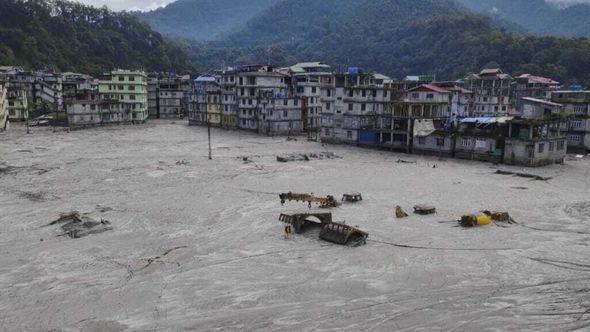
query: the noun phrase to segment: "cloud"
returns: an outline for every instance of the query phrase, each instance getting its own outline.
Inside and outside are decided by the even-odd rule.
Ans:
[[[116,11],[125,10],[138,10],[145,11],[152,10],[157,8],[162,7],[175,0],[76,0],[82,3],[98,7],[106,6]]]

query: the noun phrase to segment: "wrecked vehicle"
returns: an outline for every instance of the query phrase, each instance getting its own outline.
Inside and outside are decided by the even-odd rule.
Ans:
[[[313,213],[311,214],[295,214],[291,215],[285,214],[281,214],[279,218],[281,222],[294,228],[295,233],[300,234],[304,232],[311,227],[321,227],[319,237],[323,240],[334,243],[344,245],[357,246],[365,244],[369,234],[356,228],[342,223],[332,222],[332,213]],[[312,218],[318,219],[319,223],[311,219]]]
[[[301,194],[289,192],[287,193],[283,193],[279,195],[281,201],[281,205],[284,205],[286,201],[295,201],[299,202],[299,201],[308,203],[308,207],[311,208],[313,203],[321,204],[320,205],[321,208],[326,208],[337,207],[341,204],[335,200],[334,196],[328,195],[325,197],[317,197],[312,194]]]
[[[49,225],[60,225],[63,232],[62,236],[66,235],[75,239],[87,236],[89,235],[102,233],[113,229],[109,221],[102,219],[97,221],[84,214],[82,214],[76,211],[66,213],[62,213],[59,218],[51,222]]]
[[[353,203],[359,202],[363,200],[362,195],[361,193],[357,192],[352,192],[348,193],[345,193],[342,198],[342,201]]]
[[[459,221],[459,224],[463,227],[479,227],[488,225],[492,223],[492,219],[488,216],[484,215],[463,215]]]
[[[296,234],[300,234],[306,231],[310,227],[316,226],[320,226],[325,223],[332,223],[332,213],[313,213],[311,214],[292,214],[294,215],[282,214],[280,215],[279,220],[284,223],[292,226]],[[317,219],[320,221],[319,225],[316,221],[310,220],[311,216]]]
[[[345,224],[337,223],[331,222],[333,223],[328,223],[322,224],[320,234],[320,238],[326,241],[332,242],[338,244],[344,245],[359,246],[365,244],[369,234],[356,228]]]
[[[436,213],[436,209],[434,206],[430,205],[422,204],[423,205],[418,205],[414,206],[414,212],[415,214],[424,215],[434,214]]]

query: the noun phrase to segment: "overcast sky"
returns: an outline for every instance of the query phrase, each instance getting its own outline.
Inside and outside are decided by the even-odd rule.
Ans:
[[[151,10],[165,5],[175,0],[76,0],[88,4],[99,6],[107,5],[109,7],[114,10]],[[580,2],[590,3],[590,0],[547,0],[549,1],[565,3],[582,3]],[[242,0],[247,1],[249,0]]]

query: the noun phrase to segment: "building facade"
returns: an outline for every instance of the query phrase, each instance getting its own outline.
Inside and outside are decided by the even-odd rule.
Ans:
[[[7,89],[8,111],[8,116],[11,121],[26,121],[29,117],[29,107],[26,88],[19,86],[14,86],[11,84],[9,84]]]
[[[465,78],[465,88],[473,92],[474,102],[474,115],[479,116],[501,116],[506,115],[510,112],[511,104],[512,84],[513,80],[511,76],[502,72],[500,69],[484,69],[478,74],[471,74]]]
[[[147,75],[142,71],[120,70],[116,70],[103,76],[99,83],[99,92],[101,99],[110,102],[117,102],[120,104],[117,108],[131,113],[131,118],[133,123],[143,123],[148,119],[147,84]]]
[[[590,151],[590,91],[554,91],[551,95],[551,101],[557,103],[562,104],[565,111],[571,115],[567,136],[568,144],[569,148],[574,152],[586,152]]]
[[[5,82],[0,81],[0,131],[5,131],[8,127],[9,122],[8,107],[8,100],[7,95],[8,93]]]

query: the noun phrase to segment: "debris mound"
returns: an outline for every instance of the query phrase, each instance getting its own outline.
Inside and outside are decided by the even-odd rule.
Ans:
[[[321,208],[326,208],[337,207],[341,205],[339,202],[337,202],[334,196],[328,195],[325,197],[318,197],[311,194],[301,194],[289,192],[287,193],[278,194],[282,205],[284,205],[286,201],[298,201],[307,202],[310,209],[312,207],[312,203],[319,203]]]
[[[72,211],[70,212],[60,214],[59,218],[51,222],[49,225],[55,225],[60,224],[63,232],[60,236],[66,235],[73,239],[80,238],[90,235],[102,233],[113,229],[110,222],[101,218],[100,222],[93,219],[86,215],[84,215],[77,211]]]
[[[278,220],[288,227],[288,232],[286,231],[286,235],[290,234],[291,229],[290,226],[294,228],[296,234],[301,234],[314,226],[320,226],[321,228],[319,236],[322,240],[338,244],[352,246],[359,246],[365,244],[369,234],[357,228],[341,223],[332,222],[332,213],[313,213],[311,214],[295,214],[291,215],[285,214],[281,214]],[[320,223],[310,219],[311,217],[316,218]]]
[[[409,216],[402,208],[401,206],[397,205],[395,208],[395,212],[396,218],[400,219],[405,218]]]
[[[342,159],[338,156],[331,152],[322,152],[320,153],[298,154],[286,154],[280,155],[276,157],[277,161],[285,163],[289,162],[306,161],[316,160],[333,159]]]
[[[512,175],[517,177],[528,178],[535,181],[548,181],[552,179],[552,177],[544,177],[537,175],[526,173],[515,172],[502,170],[498,170],[497,169],[496,174],[503,175]]]

